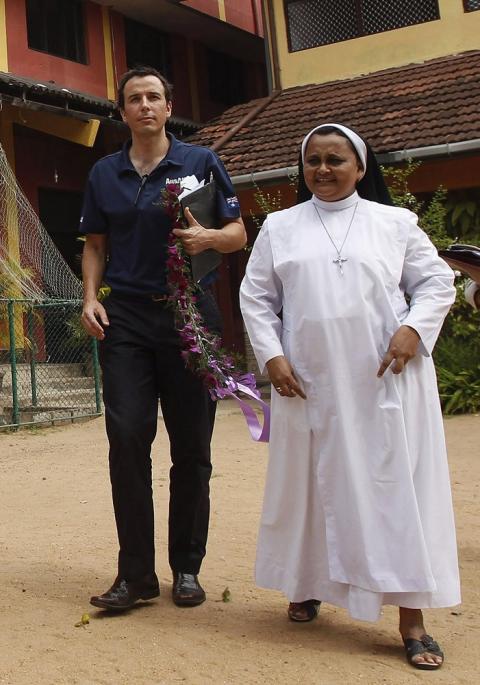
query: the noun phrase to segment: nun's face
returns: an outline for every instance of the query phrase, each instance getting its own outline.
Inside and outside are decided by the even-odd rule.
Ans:
[[[347,197],[354,192],[357,182],[363,177],[364,173],[359,161],[349,141],[341,135],[332,133],[325,135],[313,134],[309,139],[305,153],[304,164],[304,178],[309,191],[318,198],[325,201],[336,201]]]

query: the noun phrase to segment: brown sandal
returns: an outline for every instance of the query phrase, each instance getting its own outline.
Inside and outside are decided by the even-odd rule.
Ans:
[[[318,616],[319,609],[321,602],[315,599],[311,599],[303,602],[296,603],[292,602],[289,604],[288,611],[288,617],[291,621],[298,622],[310,622]]]

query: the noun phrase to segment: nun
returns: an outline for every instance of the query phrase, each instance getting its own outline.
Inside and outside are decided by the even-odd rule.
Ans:
[[[317,615],[321,601],[346,609],[355,620],[377,621],[384,604],[399,606],[399,626],[408,662],[418,669],[436,670],[443,664],[444,653],[426,630],[421,609],[454,606],[461,602],[453,510],[441,410],[431,354],[445,317],[455,299],[454,276],[409,210],[392,206],[385,183],[370,147],[355,131],[338,124],[324,124],[311,130],[302,142],[297,206],[268,215],[253,247],[240,293],[243,317],[260,369],[266,369],[272,384],[272,423],[267,476],[256,558],[256,584],[283,592],[289,600],[288,615],[292,621],[310,621]]]

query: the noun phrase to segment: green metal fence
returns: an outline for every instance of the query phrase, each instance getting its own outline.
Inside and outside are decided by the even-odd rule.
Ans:
[[[60,421],[98,415],[101,411],[100,376],[97,341],[87,336],[80,325],[81,302],[77,300],[50,300],[38,301],[23,299],[0,299],[0,429]]]

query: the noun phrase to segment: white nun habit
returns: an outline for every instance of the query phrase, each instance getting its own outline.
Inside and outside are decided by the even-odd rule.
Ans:
[[[346,199],[327,203],[316,198],[268,216],[255,243],[240,292],[241,307],[247,329],[260,369],[275,356],[286,355],[308,399],[280,397],[272,388],[272,419],[269,463],[257,549],[256,580],[260,586],[283,591],[293,603],[315,598],[347,609],[355,619],[377,620],[383,603],[412,608],[453,606],[461,602],[453,512],[441,411],[431,353],[445,317],[455,298],[453,274],[417,223],[417,217],[410,211],[361,199],[356,192]],[[389,368],[381,379],[376,374],[391,338],[401,324],[413,327],[421,337],[418,353],[397,376]],[[338,255],[320,220],[319,214],[337,247],[341,245],[351,221],[351,228],[341,252],[343,276],[336,260]],[[364,164],[361,139],[343,126]]]

